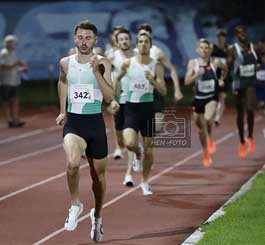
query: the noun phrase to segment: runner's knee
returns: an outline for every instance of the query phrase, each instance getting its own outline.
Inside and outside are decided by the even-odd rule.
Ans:
[[[79,170],[79,166],[73,165],[72,166],[69,162],[67,169],[67,173],[71,175],[72,176],[74,176],[78,174]]]
[[[136,143],[134,139],[130,138],[127,139],[126,138],[124,143],[126,147],[130,150],[135,148],[136,147]]]

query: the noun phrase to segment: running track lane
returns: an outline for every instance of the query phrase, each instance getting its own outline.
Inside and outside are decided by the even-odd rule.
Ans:
[[[223,144],[218,150],[215,161],[229,157],[226,161],[218,162],[212,169],[205,171],[200,164],[200,156],[190,160],[183,165],[166,173],[151,183],[156,193],[153,197],[143,197],[138,189],[124,198],[109,206],[104,211],[104,223],[106,244],[177,244],[191,233],[198,223],[204,220],[202,216],[206,216],[237,189],[240,184],[259,167],[259,159],[263,159],[258,148],[254,159],[240,163],[234,155],[234,149],[227,144]],[[0,244],[29,244],[59,229],[62,225],[65,218],[69,201],[64,177],[1,202],[1,225],[1,239]],[[109,185],[106,203],[127,190],[121,184],[125,168],[121,161],[115,162],[111,161],[107,177]],[[87,219],[81,223],[76,231],[71,233],[64,232],[46,242],[46,244],[89,244],[90,240],[88,236],[90,226]],[[171,150],[156,150],[157,157],[163,156],[163,159],[159,160],[154,169],[154,176],[174,162],[170,158],[181,159],[200,148],[195,134],[195,147],[189,150],[182,150],[177,154]],[[92,196],[89,190],[91,183],[88,176],[88,168],[82,169],[81,189],[82,199],[86,205],[85,214],[92,205]],[[17,178],[30,173],[31,169],[36,165],[35,174],[43,170],[44,161],[40,164],[35,163],[25,168],[25,163],[15,163],[3,167],[7,168],[14,167],[21,173]],[[64,159],[58,159],[61,155],[61,149],[53,153],[45,156],[46,163],[50,157],[52,162],[60,162],[60,166],[64,168]],[[237,144],[237,137],[233,137],[228,140],[233,144]],[[223,136],[225,131],[218,129],[217,133],[218,137]],[[136,179],[139,183],[140,176],[136,174]],[[224,189],[221,194],[215,192]],[[118,222],[113,222],[113,218],[119,220]],[[55,169],[60,168],[54,163]],[[232,122],[227,118],[228,124]],[[23,221],[27,220],[27,224]]]

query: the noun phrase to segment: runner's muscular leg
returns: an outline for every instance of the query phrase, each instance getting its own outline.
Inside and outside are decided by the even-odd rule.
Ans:
[[[66,154],[67,162],[67,181],[71,196],[71,204],[76,206],[79,202],[79,180],[80,176],[79,171],[79,167],[82,154],[85,150],[87,146],[87,145],[83,138],[74,134],[69,133],[64,137],[63,146]]]
[[[206,123],[204,118],[204,114],[200,113],[198,113],[194,112],[193,117],[194,115],[194,120],[197,127],[200,140],[202,146],[204,150],[207,150],[207,139],[208,135],[207,132],[207,128]]]
[[[88,158],[88,159],[90,166],[90,173],[93,181],[92,186],[93,191],[95,199],[95,217],[99,218],[100,216],[101,218],[101,213],[104,199],[106,188],[106,184],[105,175],[107,163],[107,157],[106,157],[102,159],[96,159]]]
[[[150,171],[153,164],[153,153],[152,142],[152,138],[150,137],[144,137],[143,140],[144,149],[143,164],[143,182],[147,182],[149,177]]]
[[[206,104],[205,109],[204,117],[206,122],[208,136],[211,137],[212,135],[212,128],[213,120],[215,116],[217,104],[217,102],[213,100],[211,101],[210,102]]]
[[[123,130],[123,137],[124,143],[128,150],[132,151],[137,154],[140,154],[140,149],[138,145],[138,135],[136,131],[134,129],[130,128],[127,128]]]

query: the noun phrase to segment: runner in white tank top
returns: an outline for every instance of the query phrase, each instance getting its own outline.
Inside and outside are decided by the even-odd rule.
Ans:
[[[114,159],[122,158],[122,150],[121,150],[124,146],[123,136],[122,133],[124,128],[125,116],[124,109],[127,97],[127,92],[126,94],[128,78],[125,75],[121,80],[119,88],[116,88],[118,96],[115,98],[120,105],[119,111],[114,115],[114,123],[113,131],[116,147],[116,148],[113,154]],[[116,35],[116,42],[118,46],[118,49],[114,51],[111,61],[113,67],[112,74],[112,78],[115,79],[119,73],[122,65],[125,60],[133,56],[133,52],[131,48],[131,34],[127,29],[123,28],[118,31]],[[127,168],[123,184],[131,188],[134,184],[131,172],[132,172],[132,167],[133,153],[130,151],[128,151],[128,161]]]
[[[169,59],[165,54],[162,49],[156,46],[157,45],[152,45],[152,47],[150,51],[150,57],[156,61],[159,62],[166,68],[170,71],[170,74],[174,87],[175,90],[174,95],[176,101],[180,100],[183,96],[180,89],[179,81],[177,71]],[[149,33],[147,34],[152,35],[152,29],[150,25],[146,24],[143,24],[139,26],[138,30],[138,34],[145,33]]]
[[[71,196],[71,206],[64,225],[65,229],[71,231],[77,227],[78,217],[83,212],[83,205],[79,199],[79,170],[81,155],[85,150],[90,166],[96,208],[92,210],[90,215],[92,223],[91,234],[91,239],[97,242],[103,239],[102,219],[101,214],[105,191],[105,171],[107,163],[107,145],[106,130],[101,110],[101,103],[103,98],[108,102],[114,100],[114,92],[112,87],[111,74],[111,65],[107,59],[93,53],[93,48],[97,41],[97,30],[96,26],[88,21],[81,21],[75,28],[75,41],[78,51],[76,55],[69,56],[61,59],[60,64],[60,75],[58,83],[58,89],[60,105],[60,113],[56,119],[57,124],[64,127],[63,133],[64,137],[63,144],[67,160],[67,177],[68,185]],[[68,100],[68,107],[66,110],[66,100]]]
[[[144,195],[148,195],[152,194],[149,188],[148,181],[151,168],[153,163],[152,140],[152,119],[154,118],[153,101],[154,101],[153,94],[154,87],[163,95],[166,95],[166,88],[164,79],[162,66],[154,61],[149,55],[152,42],[152,37],[145,33],[137,36],[137,41],[136,41],[139,52],[136,56],[126,60],[123,64],[120,72],[114,82],[115,87],[127,73],[128,78],[127,91],[127,101],[125,107],[125,128],[123,132],[125,146],[136,154],[139,160],[141,156],[141,151],[138,145],[138,132],[140,131],[143,138],[144,145],[143,168],[143,173],[141,187]]]
[[[163,50],[155,45],[152,45],[152,47],[150,51],[150,57],[161,64],[162,65],[170,71],[170,75],[174,86],[174,97],[176,101],[180,100],[183,96],[180,89],[179,81],[177,71],[176,69],[170,60],[163,51]],[[156,122],[163,120],[164,116],[164,98],[155,89],[154,94],[154,102],[155,114]],[[145,23],[146,24],[141,24],[138,28],[138,33],[147,33],[151,35],[152,35],[152,30],[151,26]],[[163,123],[157,123],[156,126],[156,130],[157,132],[161,132]]]

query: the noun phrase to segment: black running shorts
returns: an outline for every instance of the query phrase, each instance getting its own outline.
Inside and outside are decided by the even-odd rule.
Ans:
[[[192,101],[192,111],[198,113],[202,113],[202,115],[205,111],[205,108],[206,104],[210,102],[211,101],[218,101],[218,99],[215,95],[215,97],[213,97],[206,99],[198,99],[194,98]]]
[[[140,103],[133,103],[127,102],[125,105],[125,123],[124,128],[131,128],[135,130],[136,132],[140,131],[141,135],[144,137],[152,137],[153,133],[155,130],[153,120],[154,122],[154,103],[152,102]]]
[[[108,153],[107,140],[106,133],[106,129],[103,117],[101,113],[97,114],[87,115],[83,115],[71,113],[67,113],[67,120],[63,130],[63,137],[69,133],[71,133],[79,136],[85,140],[87,144],[86,152],[86,156],[90,158],[98,159],[102,159],[106,157]]]
[[[115,125],[115,129],[119,131],[122,131],[124,129],[125,115],[124,108],[125,104],[120,104],[120,107],[116,114],[114,115]]]

